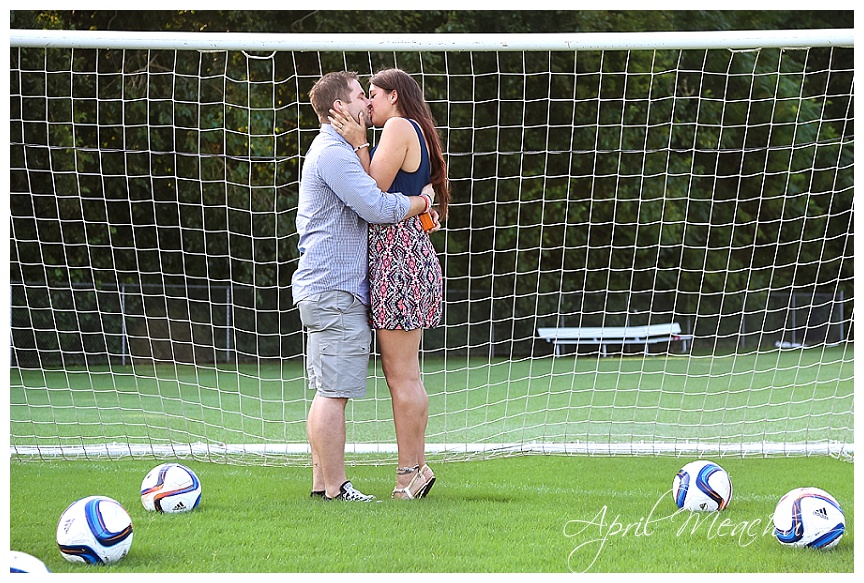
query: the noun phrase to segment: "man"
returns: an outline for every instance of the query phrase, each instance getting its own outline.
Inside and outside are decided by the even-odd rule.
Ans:
[[[394,223],[430,210],[433,192],[430,184],[417,197],[382,192],[363,168],[354,148],[331,127],[328,117],[329,109],[345,111],[365,125],[368,101],[355,73],[342,71],[324,75],[310,90],[310,100],[321,124],[321,129],[308,150],[302,171],[296,222],[301,256],[292,280],[293,299],[307,332],[307,371],[310,387],[317,390],[307,417],[307,434],[312,452],[313,472],[312,496],[322,496],[325,500],[370,501],[375,498],[356,490],[346,476],[344,455],[346,436],[345,409],[349,399],[365,396],[371,335],[368,317],[368,223]]]

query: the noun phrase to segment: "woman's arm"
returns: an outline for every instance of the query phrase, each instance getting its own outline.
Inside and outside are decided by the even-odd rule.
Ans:
[[[382,191],[386,191],[390,188],[399,170],[404,168],[409,153],[413,144],[418,142],[416,133],[412,125],[407,119],[394,117],[385,122],[375,155],[371,162],[369,173],[377,182]]]

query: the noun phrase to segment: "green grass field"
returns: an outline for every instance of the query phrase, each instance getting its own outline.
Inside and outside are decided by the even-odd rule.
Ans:
[[[473,462],[446,462],[434,467],[439,479],[427,499],[411,502],[389,500],[394,467],[363,464],[349,467],[349,475],[360,488],[383,499],[377,504],[326,503],[308,498],[310,470],[304,467],[254,467],[187,461],[204,485],[201,505],[193,512],[176,515],[147,514],[140,502],[139,486],[146,473],[158,460],[25,462],[13,459],[10,465],[10,547],[40,557],[52,571],[64,573],[308,573],[343,572],[590,573],[688,572],[761,573],[850,573],[854,571],[854,537],[853,464],[825,457],[754,458],[716,459],[730,474],[735,489],[729,509],[719,513],[678,514],[670,493],[674,473],[691,458],[518,456]],[[130,554],[118,564],[104,567],[71,564],[62,559],[55,543],[56,524],[65,507],[74,500],[92,494],[110,495],[124,505],[134,521],[134,538]],[[822,551],[782,547],[772,535],[771,516],[777,501],[787,490],[804,485],[821,487],[838,498],[846,514],[847,533],[834,550]]]
[[[853,572],[853,463],[825,457],[724,457],[718,460],[732,476],[735,496],[728,511],[691,518],[676,511],[669,491],[676,471],[693,457],[514,456],[475,461],[449,453],[431,457],[439,480],[428,499],[412,503],[390,501],[396,462],[392,453],[353,457],[349,475],[360,489],[384,500],[372,505],[328,504],[309,499],[308,455],[224,458],[207,454],[188,461],[205,486],[201,508],[184,515],[148,515],[138,500],[141,479],[162,457],[37,461],[14,454],[17,446],[224,444],[306,444],[305,420],[310,398],[300,361],[234,367],[147,365],[62,370],[10,370],[10,536],[12,548],[41,557],[55,572],[255,572],[422,572],[539,573],[596,572]],[[424,359],[424,380],[430,396],[429,444],[628,443],[654,442],[679,445],[694,441],[719,445],[749,443],[854,444],[852,344],[842,347],[717,356],[549,357],[522,360]],[[99,493],[119,500],[131,514],[136,529],[132,551],[119,565],[97,568],[68,564],[57,551],[54,534],[60,514],[75,499]],[[824,553],[782,547],[774,538],[770,518],[778,499],[799,486],[818,486],[837,496],[846,513],[848,531],[838,548]],[[350,402],[348,440],[352,443],[395,444],[389,396],[380,370],[373,361],[368,397]]]
[[[854,376],[851,345],[832,348],[719,356],[579,357],[548,357],[516,361],[455,358],[424,360],[424,381],[430,396],[429,443],[628,442],[650,441],[781,442],[852,442]],[[305,418],[312,395],[306,388],[301,361],[234,367],[146,365],[48,371],[12,369],[10,383],[10,445],[84,445],[128,441],[141,444],[203,443],[306,443]],[[355,443],[395,443],[389,395],[380,370],[371,364],[368,397],[350,402],[348,440]]]

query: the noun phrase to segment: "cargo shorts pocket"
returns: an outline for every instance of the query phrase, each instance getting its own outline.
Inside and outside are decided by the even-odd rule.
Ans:
[[[309,332],[307,367],[310,379],[310,386],[325,396],[337,398],[361,397],[365,395],[368,372],[368,363],[371,341],[371,332],[368,320],[368,308],[351,294],[344,292],[327,292],[300,303],[301,319]]]

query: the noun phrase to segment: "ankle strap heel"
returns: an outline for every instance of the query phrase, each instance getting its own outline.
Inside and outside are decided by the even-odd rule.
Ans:
[[[402,499],[411,500],[424,497],[431,488],[435,480],[434,474],[428,466],[424,464],[422,468],[418,465],[402,467],[397,468],[397,476],[414,475],[408,485],[402,488],[398,487],[393,490],[391,497],[395,499]]]

